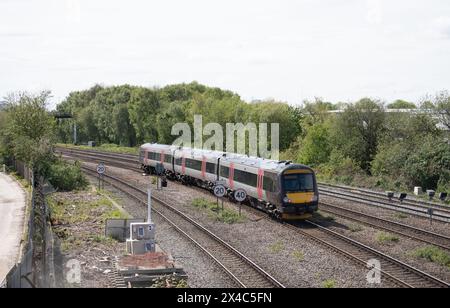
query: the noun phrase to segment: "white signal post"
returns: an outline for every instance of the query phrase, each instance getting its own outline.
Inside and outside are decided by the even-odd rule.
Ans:
[[[151,187],[149,184],[148,189],[148,214],[147,223],[151,223],[152,221],[151,216],[152,206],[151,201],[152,203],[151,198]]]

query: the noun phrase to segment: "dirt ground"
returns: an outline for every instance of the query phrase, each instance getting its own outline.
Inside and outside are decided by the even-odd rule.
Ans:
[[[105,236],[105,221],[110,218],[125,218],[129,217],[106,192],[100,192],[91,186],[87,191],[56,193],[48,197],[48,201],[51,211],[53,229],[58,238],[60,246],[60,279],[57,284],[61,287],[102,288],[111,287],[108,276],[111,272],[114,261],[125,253],[125,245]],[[79,267],[81,275],[78,280],[77,271]]]

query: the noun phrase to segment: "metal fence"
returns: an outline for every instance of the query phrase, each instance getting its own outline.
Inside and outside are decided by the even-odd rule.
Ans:
[[[33,176],[33,172],[23,164],[19,162],[14,162],[16,172],[29,181],[32,188],[31,199],[31,204],[28,218],[26,238],[26,242],[23,248],[23,253],[19,262],[10,271],[0,286],[4,288],[23,288],[50,287],[54,286],[54,282],[53,247],[53,235],[49,221],[49,213],[47,204],[45,200],[43,179],[35,180]]]

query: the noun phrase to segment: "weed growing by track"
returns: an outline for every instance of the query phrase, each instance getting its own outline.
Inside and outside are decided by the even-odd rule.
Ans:
[[[376,236],[376,239],[379,244],[397,243],[400,241],[399,237],[396,236],[392,234],[384,232],[378,232]]]
[[[337,284],[335,280],[327,280],[323,282],[322,283],[322,288],[328,288],[326,289],[336,288],[336,284]]]
[[[330,214],[326,214],[320,210],[313,214],[313,217],[320,220],[330,222],[334,222],[336,219],[337,218]]]
[[[61,247],[63,252],[68,252],[81,247],[87,243],[109,246],[115,245],[115,241],[104,236],[104,226],[107,219],[122,218],[127,218],[123,212],[116,208],[111,200],[97,192],[89,191],[85,191],[70,193],[57,193],[50,196],[47,199],[51,212],[51,220],[54,231],[58,236],[61,241]]]
[[[206,210],[209,216],[217,221],[222,222],[228,224],[232,224],[241,222],[245,220],[245,216],[243,215],[239,216],[238,212],[232,209],[225,207],[223,211],[221,207],[217,208],[217,203],[209,201],[203,198],[197,198],[192,201],[192,204],[194,207]]]
[[[269,248],[272,253],[277,254],[284,250],[284,244],[281,242],[279,241],[275,243],[270,246]]]
[[[450,255],[441,249],[433,246],[428,246],[417,249],[413,252],[413,256],[435,263],[439,264],[446,267],[450,269]]]
[[[353,233],[355,233],[363,231],[365,229],[360,225],[356,224],[352,224],[349,226],[349,230]]]
[[[405,214],[401,213],[397,213],[393,214],[393,217],[399,219],[407,219],[409,216]]]
[[[293,258],[298,262],[300,262],[304,261],[305,257],[303,252],[297,250],[293,250],[295,251],[292,254]]]

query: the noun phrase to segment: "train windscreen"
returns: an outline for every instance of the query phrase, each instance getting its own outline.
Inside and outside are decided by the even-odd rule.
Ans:
[[[288,193],[307,192],[313,192],[315,191],[314,186],[314,181],[313,174],[287,174],[289,175],[284,175],[283,182],[284,186],[284,190]]]

